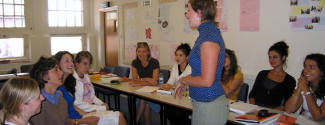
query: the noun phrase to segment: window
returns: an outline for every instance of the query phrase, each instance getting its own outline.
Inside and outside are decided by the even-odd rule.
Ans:
[[[18,28],[25,27],[25,23],[24,8],[24,0],[0,0],[0,28]]]
[[[0,59],[6,59],[10,58],[23,57],[24,55],[24,38],[9,38],[5,39],[0,39]]]
[[[58,51],[69,51],[71,53],[77,53],[82,50],[82,36],[71,36],[67,37],[51,37],[51,55],[55,55]]]
[[[83,0],[48,0],[48,23],[49,27],[81,27],[84,25],[83,18],[84,14],[83,13]]]

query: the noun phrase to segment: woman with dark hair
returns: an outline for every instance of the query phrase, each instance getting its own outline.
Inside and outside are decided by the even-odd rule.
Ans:
[[[295,79],[290,75],[284,71],[284,69],[288,55],[288,49],[289,47],[283,40],[272,45],[269,49],[268,54],[269,58],[269,62],[273,69],[269,70],[264,70],[260,71],[256,78],[254,85],[249,95],[249,101],[251,104],[255,104],[261,106],[283,110],[285,102],[288,100],[292,93],[296,85]]]
[[[70,121],[69,118],[67,102],[65,101],[61,92],[56,89],[63,84],[62,81],[62,72],[57,64],[57,61],[53,58],[51,58],[41,57],[33,66],[30,72],[30,77],[36,80],[38,83],[40,87],[42,95],[44,96],[46,100],[42,103],[41,113],[31,118],[31,122],[36,125],[66,125],[75,124],[75,121],[73,120]]]
[[[155,86],[159,83],[157,82],[160,70],[159,61],[151,57],[150,50],[148,43],[144,42],[138,42],[137,44],[136,53],[136,57],[137,58],[132,61],[132,66],[131,70],[132,74],[132,78],[131,85],[136,86],[143,86],[147,85],[151,86]],[[138,104],[138,108],[136,117],[136,121],[138,124],[141,117],[143,113],[144,114],[145,124],[148,125],[150,124],[150,115],[151,109],[156,112],[160,112],[160,105],[143,100],[140,100]]]
[[[238,66],[237,63],[236,55],[235,55],[234,51],[230,50],[231,49],[226,49],[226,52],[224,66],[222,74],[221,84],[224,89],[225,93],[225,94],[228,99],[237,100],[238,95],[241,87],[243,84],[243,75]]]
[[[29,125],[29,119],[34,115],[40,112],[41,106],[41,104],[44,99],[44,97],[40,94],[40,90],[38,84],[35,80],[28,78],[22,78],[16,77],[11,79],[10,79],[5,83],[1,89],[0,94],[0,101],[3,107],[2,108],[0,112],[1,116],[1,125]]]
[[[215,4],[213,0],[189,0],[188,4],[188,10],[186,16],[189,21],[191,28],[198,29],[199,35],[190,53],[189,58],[189,63],[192,69],[192,74],[185,77],[180,78],[177,83],[174,96],[182,97],[183,93],[186,89],[187,86],[189,86],[189,93],[192,100],[193,110],[192,120],[192,124],[197,125],[218,125],[225,124],[228,118],[228,111],[229,113],[228,103],[221,84],[221,77],[225,55],[225,47],[224,42],[219,29],[214,23],[216,12]]]
[[[74,97],[75,92],[76,80],[73,76],[74,68],[73,55],[67,51],[61,51],[57,53],[54,56],[58,62],[59,66],[63,73],[63,80],[64,84],[58,88],[62,93],[65,100],[67,101],[68,105],[68,109],[69,117],[70,119],[74,119],[76,121],[80,124],[97,125],[99,119],[100,118],[95,116],[83,117],[85,118],[81,117],[86,114],[88,114],[74,105],[75,95]]]
[[[73,75],[76,80],[76,84],[75,99],[74,104],[79,108],[85,112],[87,112],[87,113],[96,111],[97,112],[102,112],[106,114],[111,114],[110,116],[106,116],[100,115],[103,113],[97,113],[99,114],[93,113],[97,116],[101,116],[98,124],[103,125],[101,124],[110,125],[125,125],[127,124],[125,119],[122,113],[117,111],[115,112],[107,109],[109,109],[109,108],[106,104],[96,97],[95,94],[94,88],[92,84],[88,75],[92,62],[93,57],[92,56],[90,52],[86,51],[81,51],[79,52],[78,52],[75,58],[75,65],[76,69]],[[101,117],[103,116],[104,118]]]
[[[306,56],[304,63],[304,70],[303,68],[302,74],[298,80],[298,87],[297,87],[292,95],[286,103],[285,106],[285,111],[289,113],[295,112],[301,107],[302,109],[300,113],[305,116],[314,120],[324,122],[325,120],[325,105],[324,101],[325,93],[325,75],[324,77],[325,69],[325,56],[322,54],[315,53],[317,54],[311,54]]]

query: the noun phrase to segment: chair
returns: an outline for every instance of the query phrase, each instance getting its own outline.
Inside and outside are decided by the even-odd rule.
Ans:
[[[129,77],[130,72],[130,68],[128,67],[120,66],[116,66],[115,68],[114,66],[113,74],[115,74],[119,76],[120,77]]]
[[[104,70],[105,73],[113,73],[114,72],[114,68],[116,67],[111,67],[105,66],[103,70]]]
[[[167,82],[170,76],[170,71],[165,69],[160,69],[160,73],[164,74],[163,75],[164,81],[165,84]]]
[[[21,73],[29,73],[32,68],[33,65],[29,64],[30,65],[21,65],[20,67]]]
[[[247,98],[249,87],[250,86],[246,83],[243,83],[243,84],[240,89],[240,91],[237,98],[238,98],[238,100],[245,102],[247,102]]]

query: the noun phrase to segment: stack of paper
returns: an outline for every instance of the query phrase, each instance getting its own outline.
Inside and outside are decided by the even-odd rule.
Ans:
[[[233,101],[229,101],[229,107],[230,111],[240,114],[247,114],[245,113],[251,112],[257,109],[259,107],[256,105],[254,105],[242,102]]]
[[[136,92],[141,93],[151,93],[159,89],[159,87],[157,86],[145,86],[137,90],[136,91]]]

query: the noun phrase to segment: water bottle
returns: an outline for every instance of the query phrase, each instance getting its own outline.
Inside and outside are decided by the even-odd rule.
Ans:
[[[164,80],[163,73],[160,73],[159,76],[158,82],[159,84],[163,84],[164,82]]]

